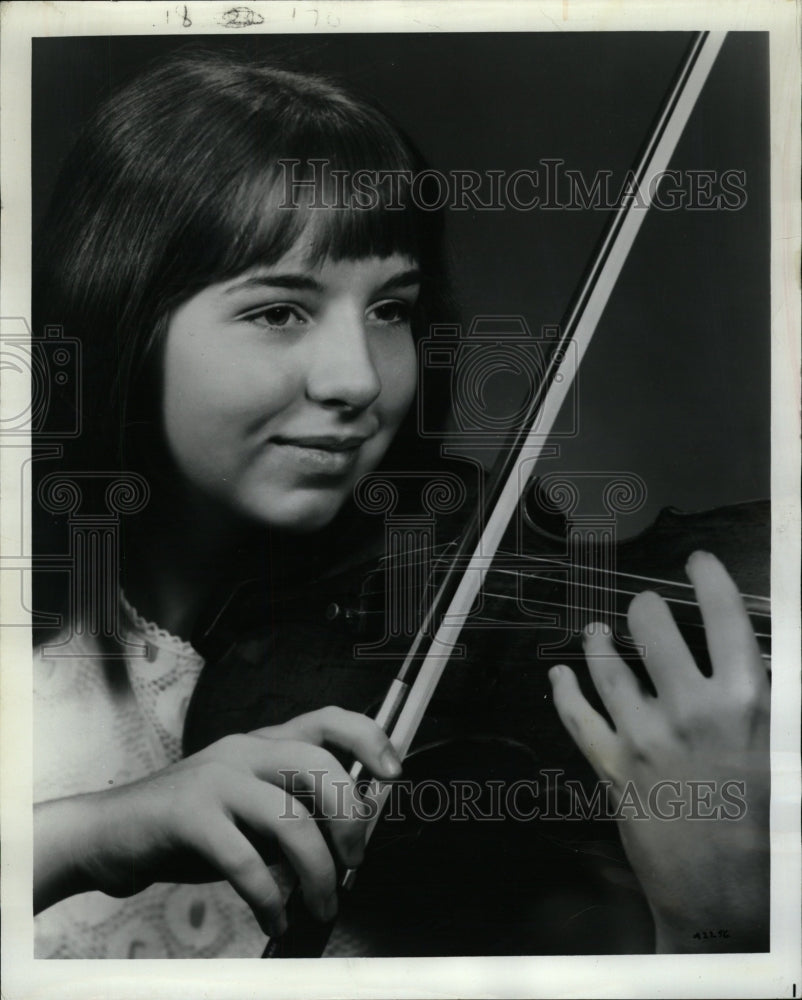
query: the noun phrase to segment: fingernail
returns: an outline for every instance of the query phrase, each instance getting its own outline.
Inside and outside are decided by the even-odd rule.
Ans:
[[[551,667],[548,673],[549,680],[554,684],[560,676],[562,672],[562,667],[559,665]]]
[[[390,744],[382,753],[380,757],[380,762],[383,772],[388,775],[394,777],[399,775],[402,770],[402,765],[394,748]]]
[[[597,637],[609,637],[610,631],[609,626],[602,622],[594,621],[585,626],[582,635],[583,644],[585,644],[591,639]]]

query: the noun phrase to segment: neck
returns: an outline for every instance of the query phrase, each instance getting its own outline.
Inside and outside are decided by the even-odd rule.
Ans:
[[[124,554],[123,586],[127,597],[142,616],[183,639],[190,639],[199,615],[217,588],[228,579],[236,578],[243,543],[247,540],[249,529],[240,522],[209,504],[178,496],[168,499],[154,497],[149,508],[128,533]]]

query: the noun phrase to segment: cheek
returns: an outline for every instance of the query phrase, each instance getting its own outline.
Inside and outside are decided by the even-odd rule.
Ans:
[[[385,388],[383,394],[383,404],[387,421],[395,426],[401,423],[414,399],[417,386],[417,367],[415,343],[410,335],[394,345],[381,360],[381,373],[382,383]]]
[[[163,408],[165,436],[176,456],[180,459],[182,450],[188,443],[202,439],[206,435],[215,436],[229,406],[232,393],[226,391],[225,372],[218,372],[210,359],[173,349],[167,353],[165,360],[163,391]]]
[[[231,476],[244,457],[263,424],[284,403],[282,386],[285,382],[257,356],[240,357],[232,351],[205,350],[193,338],[175,339],[165,351],[162,406],[164,436],[173,459],[190,478],[208,479]]]
[[[186,429],[200,435],[217,425],[239,431],[283,408],[297,390],[297,379],[293,364],[274,352],[267,352],[256,340],[243,338],[226,340],[218,331],[201,329],[196,337],[180,329],[167,343],[163,361],[163,411],[168,425],[186,425]]]

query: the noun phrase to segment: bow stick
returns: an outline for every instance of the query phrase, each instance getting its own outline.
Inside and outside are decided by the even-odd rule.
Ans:
[[[376,716],[402,759],[408,752],[493,559],[534,469],[637,235],[726,36],[726,32],[699,32],[694,36],[668,94],[651,135],[632,173],[633,181],[613,213],[566,317],[543,379],[528,406],[520,428],[502,451],[482,508],[475,513],[457,547],[409,651]],[[287,939],[271,939],[263,957],[310,957],[321,954],[330,933],[330,925],[309,926],[310,917],[301,917],[292,898],[287,910],[291,921]],[[372,782],[370,793],[375,807],[365,838],[369,840],[389,792],[389,786]],[[340,883],[347,890],[354,882],[356,870],[347,870]],[[356,781],[362,772],[359,761],[349,772]],[[292,930],[293,916],[307,928]]]

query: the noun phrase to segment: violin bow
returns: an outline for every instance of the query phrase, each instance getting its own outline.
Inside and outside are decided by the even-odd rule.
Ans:
[[[402,760],[406,756],[499,546],[533,472],[649,208],[726,37],[726,32],[696,32],[667,94],[653,130],[629,176],[633,178],[611,216],[587,270],[567,312],[541,382],[517,430],[500,453],[499,461],[484,499],[466,527],[422,621],[412,645],[375,718],[386,732]],[[320,957],[333,927],[317,923],[300,904],[297,889],[288,902],[289,931],[281,938],[271,939],[262,957]],[[391,786],[372,781],[369,792],[373,807],[366,840],[372,835]],[[348,869],[340,880],[342,889],[351,889],[357,870]],[[349,772],[355,782],[363,771],[358,761]]]

